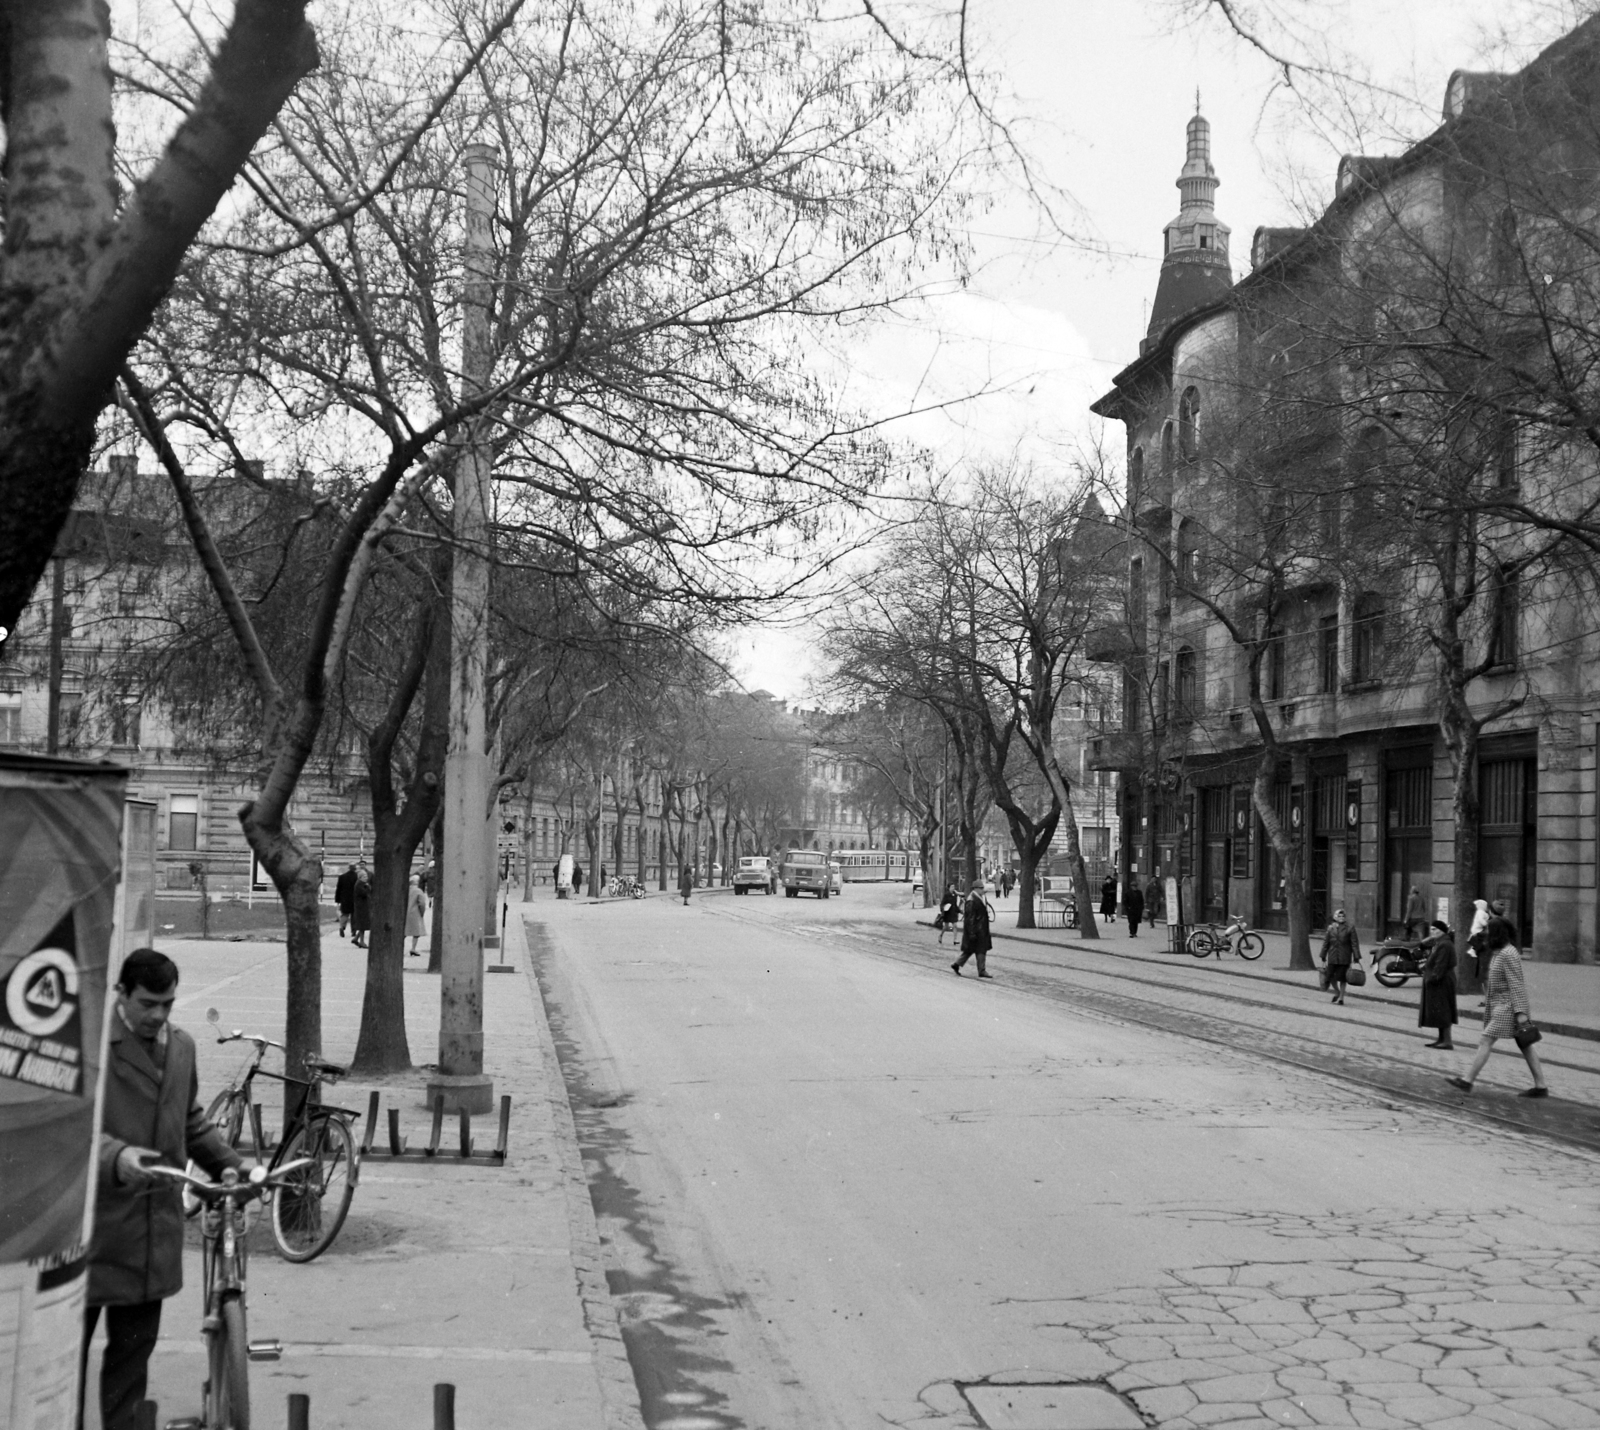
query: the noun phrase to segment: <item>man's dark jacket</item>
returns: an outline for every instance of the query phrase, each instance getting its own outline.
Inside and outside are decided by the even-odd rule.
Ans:
[[[353,910],[355,888],[357,880],[357,871],[352,867],[340,874],[335,884],[334,899],[336,907],[347,914]]]
[[[118,1185],[114,1163],[124,1147],[131,1145],[160,1151],[162,1164],[181,1169],[190,1157],[215,1179],[226,1167],[239,1167],[241,1160],[205,1116],[199,1102],[194,1040],[169,1023],[164,1070],[156,1067],[143,1041],[113,1012],[107,1058],[88,1300],[91,1305],[133,1305],[171,1296],[181,1289],[184,1227],[180,1188],[168,1181],[142,1190]]]

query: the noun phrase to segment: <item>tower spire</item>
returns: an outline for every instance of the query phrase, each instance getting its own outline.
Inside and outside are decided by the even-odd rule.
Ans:
[[[1200,109],[1200,90],[1196,88],[1196,111],[1186,125],[1186,158],[1176,181],[1181,197],[1179,214],[1165,226],[1162,268],[1146,341],[1154,340],[1176,318],[1219,297],[1232,285],[1229,252],[1230,228],[1218,218],[1213,204],[1220,181],[1210,159],[1210,126]]]

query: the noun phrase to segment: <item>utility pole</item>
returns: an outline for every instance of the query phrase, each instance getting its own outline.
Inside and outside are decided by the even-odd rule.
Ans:
[[[478,417],[466,423],[466,449],[455,476],[452,522],[454,550],[450,603],[451,641],[449,728],[443,807],[444,845],[439,871],[444,889],[441,964],[441,1007],[438,1071],[427,1083],[428,1101],[442,1093],[447,1111],[490,1112],[494,1104],[492,1079],[484,1073],[483,1040],[484,919],[489,850],[485,849],[489,788],[486,742],[489,591],[489,457]],[[466,181],[461,395],[465,399],[483,392],[490,380],[488,315],[492,276],[490,221],[493,210],[494,151],[487,145],[473,144],[464,153]]]

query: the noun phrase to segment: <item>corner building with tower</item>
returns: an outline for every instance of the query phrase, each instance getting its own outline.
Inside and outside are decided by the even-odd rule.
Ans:
[[[1453,74],[1439,129],[1398,156],[1341,160],[1334,199],[1310,228],[1257,228],[1244,275],[1235,283],[1205,117],[1189,119],[1178,215],[1165,228],[1159,283],[1139,352],[1092,408],[1126,430],[1125,611],[1094,634],[1089,658],[1120,669],[1122,699],[1090,741],[1089,766],[1119,772],[1122,878],[1140,886],[1178,879],[1187,923],[1243,916],[1253,927],[1287,929],[1284,875],[1253,798],[1269,722],[1275,754],[1271,809],[1301,847],[1313,934],[1344,907],[1367,944],[1403,931],[1411,888],[1464,939],[1473,910],[1457,908],[1456,771],[1467,748],[1480,806],[1477,833],[1462,864],[1473,897],[1502,900],[1528,958],[1592,964],[1597,959],[1596,756],[1600,671],[1594,548],[1545,559],[1541,517],[1600,508],[1598,452],[1511,389],[1518,360],[1432,369],[1461,375],[1459,392],[1397,380],[1409,353],[1461,337],[1421,300],[1416,252],[1495,308],[1523,359],[1529,340],[1515,275],[1534,273],[1527,181],[1551,153],[1584,172],[1600,172],[1600,24],[1588,21],[1514,75]],[[1440,578],[1403,538],[1431,538],[1457,517],[1486,573],[1455,620],[1464,709],[1477,731],[1476,749],[1447,738],[1437,636]],[[1573,332],[1596,329],[1588,289],[1536,274],[1535,300],[1565,304]],[[1429,497],[1435,464],[1473,508],[1449,517]],[[1444,401],[1455,427],[1424,410]]]

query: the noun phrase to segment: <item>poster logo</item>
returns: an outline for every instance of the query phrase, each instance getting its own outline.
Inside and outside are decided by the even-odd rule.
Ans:
[[[69,913],[46,939],[43,945],[17,962],[5,980],[0,1005],[0,1078],[74,1095],[80,1094],[82,1081],[82,1040],[79,998],[80,980],[78,965],[71,949],[75,943],[72,917]]]

